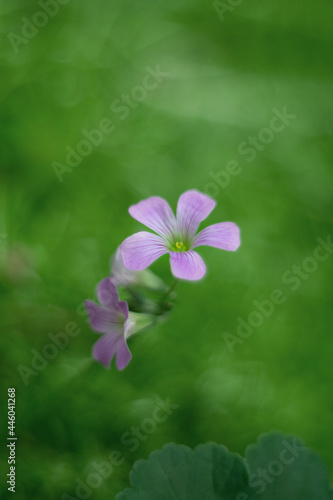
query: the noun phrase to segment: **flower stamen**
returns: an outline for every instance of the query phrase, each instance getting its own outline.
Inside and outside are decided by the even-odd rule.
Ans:
[[[186,252],[188,249],[187,245],[181,241],[177,241],[171,245],[173,246],[171,247],[172,251],[179,252]]]

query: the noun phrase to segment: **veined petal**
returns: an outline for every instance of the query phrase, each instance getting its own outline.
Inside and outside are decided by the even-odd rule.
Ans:
[[[232,251],[237,250],[240,245],[240,231],[237,225],[231,222],[224,222],[212,225],[204,229],[199,233],[195,237],[192,247],[193,248],[204,245],[215,247],[221,249]]]
[[[177,278],[185,280],[190,280],[192,281],[201,279],[206,273],[206,268],[205,264],[199,254],[195,252],[190,250],[185,252],[170,252],[170,261],[172,274]]]
[[[123,370],[128,364],[132,358],[132,356],[125,339],[121,339],[117,347],[116,358],[116,365],[118,369],[119,370]]]
[[[214,208],[216,204],[215,200],[206,195],[195,190],[191,190],[182,194],[178,200],[177,211],[177,222],[179,235],[185,239],[191,240],[197,232],[200,222],[207,218],[208,216]],[[191,241],[188,242],[190,245]]]
[[[118,247],[117,251],[111,258],[111,279],[114,284],[118,287],[126,287],[129,285],[137,285],[153,290],[159,291],[163,291],[167,288],[162,279],[155,275],[151,270],[147,269],[140,271],[134,271],[129,269],[124,265],[123,258],[121,252],[120,247]]]
[[[125,266],[130,269],[139,271],[146,268],[162,255],[168,252],[168,250],[164,241],[161,237],[151,233],[143,231],[135,234],[126,239],[121,246],[121,250]]]
[[[105,278],[99,283],[97,293],[98,298],[100,302],[104,307],[112,309],[113,308],[117,308],[119,301],[120,301],[119,296],[117,289],[115,285],[110,278]]]
[[[157,233],[161,236],[169,239],[175,231],[176,225],[176,220],[171,208],[166,200],[160,197],[150,197],[129,208],[129,212],[131,216]]]
[[[93,329],[97,332],[102,333],[121,333],[123,329],[124,320],[122,321],[123,314],[119,309],[112,310],[106,309],[100,306],[94,302],[86,299],[85,303],[89,316],[91,325]]]
[[[129,310],[128,303],[125,301],[121,301],[118,303],[118,307],[124,315],[126,320],[128,319],[129,314]]]
[[[123,339],[121,335],[115,334],[106,334],[99,339],[94,345],[93,350],[93,354],[94,358],[103,364],[108,369],[111,361],[119,347]]]
[[[120,286],[125,286],[129,285],[134,284],[139,280],[140,273],[136,271],[132,271],[125,267],[122,256],[121,252],[120,247],[118,247],[115,254],[111,258],[111,279],[114,284]]]

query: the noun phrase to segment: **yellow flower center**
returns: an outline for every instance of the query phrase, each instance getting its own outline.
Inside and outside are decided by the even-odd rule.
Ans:
[[[184,252],[188,250],[187,246],[181,241],[177,241],[173,246],[172,250],[176,252]]]

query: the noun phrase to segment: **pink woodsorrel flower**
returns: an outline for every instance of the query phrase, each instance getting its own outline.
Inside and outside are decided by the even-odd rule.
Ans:
[[[176,278],[187,280],[199,280],[205,275],[206,267],[201,257],[193,249],[202,245],[210,246],[226,250],[236,251],[240,244],[239,227],[231,222],[218,223],[210,226],[197,233],[200,222],[207,218],[216,205],[216,201],[206,195],[195,190],[190,190],[180,196],[177,207],[177,219],[174,215],[167,201],[159,197],[150,197],[129,208],[130,215],[137,220],[156,232],[157,234],[144,231],[135,234],[126,239],[121,246],[121,250],[125,266],[132,270],[143,270],[153,263],[156,259],[166,253],[170,254],[171,271]]]
[[[132,356],[127,345],[126,339],[134,333],[134,322],[129,315],[128,305],[126,301],[120,301],[118,292],[116,287],[109,277],[101,281],[98,286],[98,298],[102,306],[101,306],[90,300],[85,301],[85,305],[88,311],[92,328],[97,332],[105,334],[95,343],[93,350],[93,357],[108,368],[113,357],[116,356],[116,365],[119,370],[124,369],[130,361]]]
[[[158,291],[166,290],[166,286],[164,282],[150,270],[146,269],[141,271],[136,271],[128,269],[124,264],[122,255],[119,246],[111,259],[111,279],[114,284],[119,287],[123,287],[138,286]]]

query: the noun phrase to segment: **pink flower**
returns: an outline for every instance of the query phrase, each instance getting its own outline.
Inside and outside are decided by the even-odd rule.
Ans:
[[[119,370],[124,369],[130,361],[132,356],[127,345],[126,339],[133,334],[134,323],[130,317],[127,302],[119,300],[119,296],[116,287],[109,277],[101,281],[98,286],[98,296],[101,306],[90,300],[85,301],[85,305],[89,314],[91,325],[96,332],[105,334],[95,343],[93,350],[93,357],[108,368],[113,357],[116,356],[116,365]]]
[[[224,222],[212,225],[197,233],[200,222],[207,218],[214,208],[216,204],[215,200],[206,195],[195,190],[191,190],[182,194],[178,201],[176,217],[165,199],[158,197],[151,197],[128,208],[131,216],[151,229],[157,234],[144,231],[135,234],[126,239],[121,246],[121,251],[124,263],[128,269],[137,271],[145,269],[166,252],[170,254],[171,271],[176,278],[187,280],[199,280],[206,274],[206,266],[199,254],[192,249],[204,245],[231,251],[236,251],[240,244],[239,227],[231,222]]]
[[[141,271],[134,271],[127,268],[124,264],[122,255],[119,246],[111,259],[111,279],[114,284],[119,287],[130,287],[133,285],[158,291],[162,291],[166,289],[165,283],[149,269]]]

